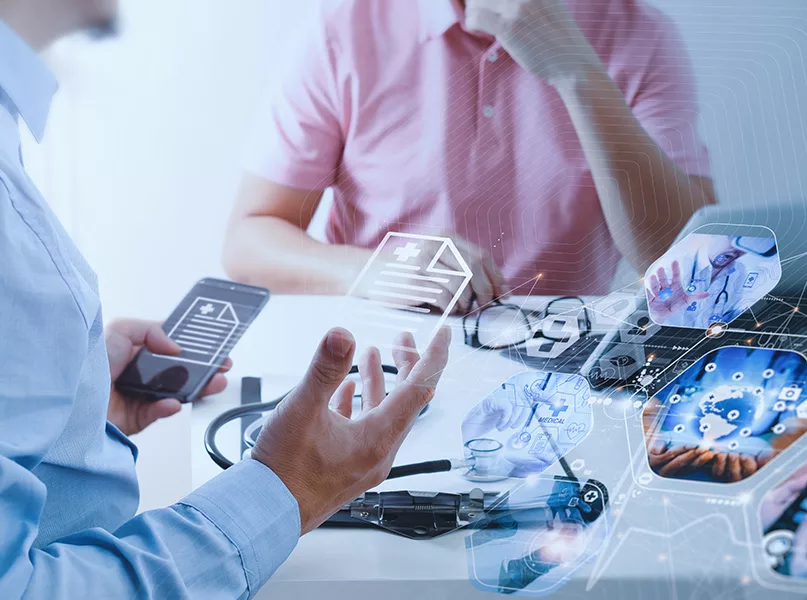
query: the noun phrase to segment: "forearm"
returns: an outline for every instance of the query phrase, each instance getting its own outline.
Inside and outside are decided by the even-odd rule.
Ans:
[[[713,194],[693,178],[679,169],[644,129],[628,107],[621,92],[602,67],[586,69],[585,75],[561,79],[554,83],[570,114],[590,167],[608,227],[619,250],[639,272],[643,273],[666,250],[695,211],[715,201]]]
[[[281,219],[268,216],[250,216],[232,224],[229,231],[224,254],[224,266],[230,277],[238,281],[267,287],[276,293],[303,294],[327,294],[340,295],[346,293],[373,251],[349,246],[335,246],[319,242],[297,227]]]
[[[278,478],[266,467],[254,461],[245,461],[227,471],[174,506],[140,514],[112,533],[96,527],[77,533],[41,549],[26,548],[17,544],[21,538],[8,538],[0,556],[0,564],[9,567],[0,577],[0,597],[62,600],[70,598],[246,598],[254,595],[292,551],[300,534],[299,512],[296,501]]]

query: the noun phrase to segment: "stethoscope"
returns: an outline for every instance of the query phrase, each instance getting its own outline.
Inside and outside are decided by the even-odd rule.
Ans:
[[[235,420],[247,417],[259,417],[275,409],[292,390],[273,400],[266,402],[260,402],[260,380],[252,380],[258,382],[257,386],[252,386],[249,393],[251,397],[243,398],[245,387],[242,380],[242,401],[249,401],[241,406],[226,411],[213,420],[206,429],[204,437],[205,449],[212,460],[223,469],[229,469],[234,463],[225,456],[219,448],[216,439],[219,432],[227,424]],[[468,467],[468,461],[464,459],[440,459],[435,460],[393,467],[387,479],[393,479],[420,474],[445,472]],[[248,450],[254,447],[257,436],[263,423],[263,419],[258,419],[247,427],[244,432],[243,441]],[[384,364],[381,369],[385,375],[398,375],[398,369],[394,366]],[[354,365],[349,372],[349,376],[359,374],[358,366]],[[428,411],[428,404],[421,412],[418,418],[422,418]],[[353,398],[361,398],[360,393],[356,393]]]
[[[368,492],[344,506],[322,526],[345,527],[379,527],[396,534],[415,539],[430,539],[470,525],[481,515],[493,516],[502,510],[526,510],[543,507],[540,499],[521,504],[507,505],[508,492],[485,492],[479,488],[463,494],[401,491],[395,492]],[[276,408],[290,392],[268,402],[260,402],[260,378],[243,378],[242,383],[242,402],[245,388],[249,391],[249,403],[226,411],[212,421],[205,432],[204,440],[206,451],[214,462],[224,470],[235,464],[222,454],[216,442],[217,433],[229,422],[248,416],[258,417]],[[422,474],[446,472],[458,469],[465,469],[464,477],[469,481],[476,481],[474,474],[482,475],[476,467],[483,467],[483,456],[458,459],[441,459],[392,467],[386,480]],[[244,431],[244,442],[248,449],[254,445],[263,420],[259,420]],[[578,483],[586,489],[590,483],[581,482],[572,471],[563,456],[557,454],[568,481]],[[397,367],[382,364],[383,373],[397,376]],[[349,375],[359,374],[357,366],[352,366]],[[498,476],[486,480],[497,481],[510,478]],[[244,386],[244,379],[257,384]],[[420,414],[419,419],[427,412],[427,405]],[[603,497],[603,505],[607,504],[607,497]]]
[[[723,314],[722,310],[718,315],[718,307],[725,309],[729,302],[728,284],[731,276],[731,272],[726,272],[725,278],[722,290],[717,294],[713,305],[715,310],[712,316],[712,320],[718,319],[722,318]],[[695,283],[696,280],[698,264],[697,255],[691,269],[690,283],[686,292],[693,293],[698,289]]]

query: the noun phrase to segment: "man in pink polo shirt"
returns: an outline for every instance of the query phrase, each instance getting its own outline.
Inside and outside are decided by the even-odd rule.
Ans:
[[[472,288],[481,304],[509,292],[541,294],[601,294],[607,291],[621,256],[642,272],[665,251],[694,211],[715,201],[707,153],[696,132],[698,112],[692,67],[675,27],[662,13],[638,0],[333,0],[325,4],[311,21],[302,51],[283,54],[290,67],[282,85],[266,102],[229,230],[223,257],[231,277],[287,293],[344,293],[387,231],[445,234],[456,240],[474,272]],[[333,187],[336,199],[327,224],[327,245],[313,239],[305,233],[325,189]]]

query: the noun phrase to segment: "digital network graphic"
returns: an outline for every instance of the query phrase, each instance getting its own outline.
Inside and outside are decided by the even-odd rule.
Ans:
[[[455,384],[477,398],[462,419],[463,480],[499,494],[497,501],[469,527],[465,540],[470,584],[487,592],[539,597],[558,592],[586,596],[609,580],[630,578],[658,582],[654,590],[634,597],[680,598],[738,597],[753,589],[760,594],[807,592],[807,527],[800,526],[807,512],[807,473],[798,470],[807,460],[807,315],[802,309],[807,287],[780,287],[784,275],[803,267],[800,255],[781,258],[775,235],[742,230],[691,234],[649,269],[640,291],[629,287],[599,298],[560,298],[541,308],[511,300],[494,304],[463,321],[464,340],[470,356],[501,367],[503,360],[521,369],[478,398],[479,380]],[[456,245],[446,238],[388,234],[350,292],[365,299],[364,317],[381,331],[408,328],[425,342],[466,297],[471,274]]]
[[[735,233],[703,234],[687,241],[694,257],[705,248],[710,261],[711,285],[704,269],[699,297],[682,308],[689,314],[661,322],[648,291],[665,289],[656,266],[649,271],[640,297],[627,289],[585,302],[591,329],[581,336],[581,342],[552,357],[551,377],[582,376],[586,381],[592,430],[574,446],[554,448],[555,455],[564,458],[548,469],[539,453],[530,469],[504,458],[519,434],[520,413],[529,405],[524,385],[505,382],[475,407],[462,421],[466,454],[499,475],[526,476],[521,482],[571,475],[580,482],[598,481],[609,490],[606,533],[594,543],[582,544],[583,529],[569,524],[539,525],[552,533],[547,537],[536,536],[533,544],[509,542],[500,519],[496,532],[478,532],[488,546],[467,540],[471,584],[491,592],[539,597],[561,589],[586,597],[611,580],[634,576],[658,582],[632,598],[797,597],[807,589],[807,504],[807,379],[807,316],[804,311],[805,285],[783,286],[782,270],[793,280],[795,270],[804,270],[802,255],[781,257],[774,235],[747,235],[747,227]],[[685,292],[693,286],[692,267],[679,247],[676,259],[669,261],[666,288],[679,280]],[[549,363],[509,349],[501,354],[531,369],[534,381],[542,382]],[[564,556],[548,562],[542,540],[549,540]],[[490,427],[492,413],[498,415],[489,435],[473,428]],[[570,320],[580,315],[580,306],[568,306]],[[564,560],[571,560],[576,568],[563,572]],[[695,302],[710,309],[686,311]],[[713,255],[720,244],[726,256]],[[514,516],[513,528],[523,530]]]
[[[594,481],[581,482],[571,478],[538,476],[520,484],[509,492],[507,499],[489,511],[483,520],[475,525],[474,531],[465,537],[471,583],[483,591],[539,597],[549,595],[557,591],[584,565],[593,558],[604,543],[608,535],[607,491],[601,483]]]

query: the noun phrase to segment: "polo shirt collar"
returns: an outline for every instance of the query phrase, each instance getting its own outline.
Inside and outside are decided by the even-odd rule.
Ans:
[[[457,0],[418,0],[421,19],[421,41],[438,38],[442,36],[455,25],[461,23],[462,17],[462,12]]]
[[[18,115],[24,120],[35,139],[39,142],[43,139],[52,101],[58,87],[55,77],[35,52],[10,27],[0,20],[0,105],[6,105],[14,117]]]

